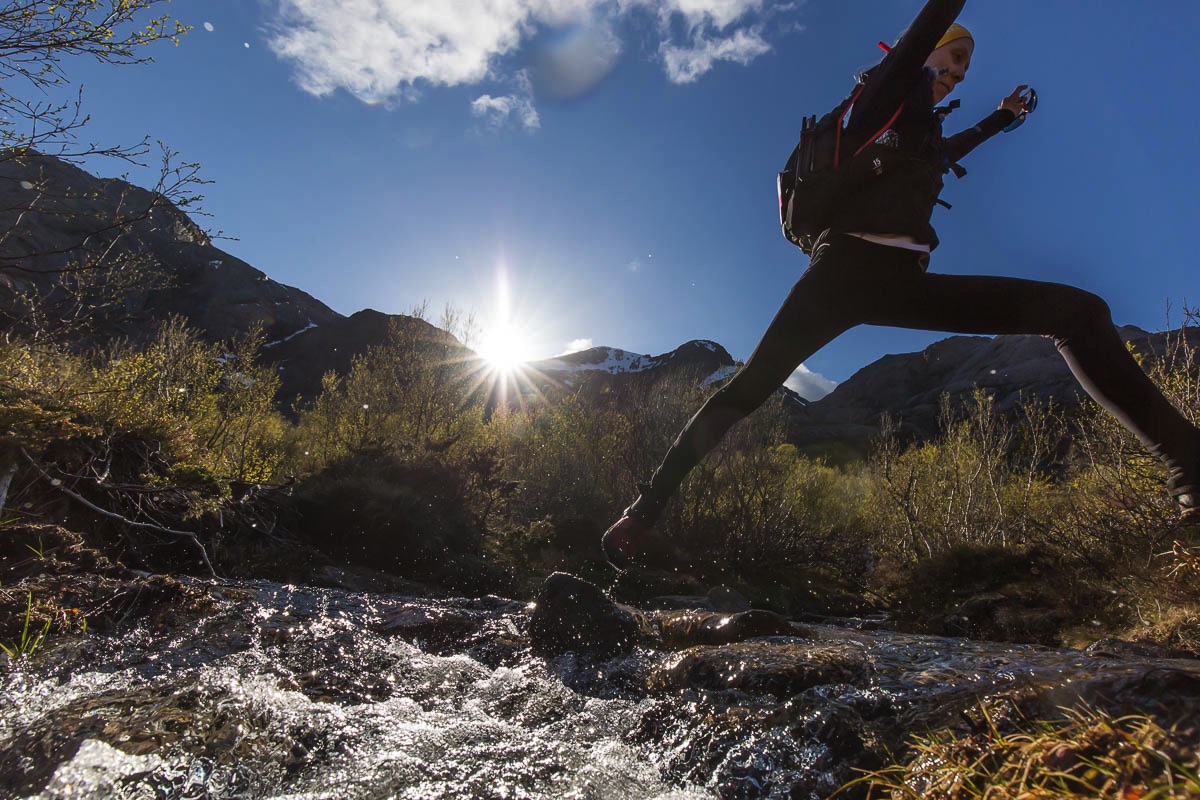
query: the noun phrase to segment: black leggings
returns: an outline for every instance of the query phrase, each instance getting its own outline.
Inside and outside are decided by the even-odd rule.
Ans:
[[[631,512],[651,522],[691,469],[708,453],[733,424],[760,406],[802,362],[841,333],[858,324],[867,324],[973,334],[1038,334],[1050,336],[1083,388],[1168,466],[1173,495],[1196,492],[1200,454],[1200,432],[1167,401],[1130,355],[1113,325],[1107,304],[1097,295],[1066,285],[1014,278],[931,274],[922,269],[923,254],[827,232],[816,246],[809,268],[795,285],[747,362],[725,386],[711,396],[681,432]]]

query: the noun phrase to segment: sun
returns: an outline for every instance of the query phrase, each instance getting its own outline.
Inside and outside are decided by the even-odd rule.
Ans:
[[[533,358],[529,335],[510,324],[506,323],[496,327],[484,335],[477,350],[478,355],[485,360],[492,369],[499,372],[512,372]]]

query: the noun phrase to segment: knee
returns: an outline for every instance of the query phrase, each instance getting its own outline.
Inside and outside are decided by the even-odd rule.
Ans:
[[[747,415],[760,406],[777,386],[770,378],[744,366],[722,387],[713,394],[707,403],[715,409],[722,409],[739,417]]]
[[[1112,327],[1111,309],[1106,301],[1098,295],[1084,290],[1072,288],[1060,313],[1067,329],[1063,332],[1068,335],[1079,334]]]

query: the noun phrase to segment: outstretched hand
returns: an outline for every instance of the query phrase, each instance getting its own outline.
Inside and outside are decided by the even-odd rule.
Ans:
[[[1030,110],[1027,104],[1029,100],[1028,89],[1029,91],[1029,85],[1020,85],[1008,96],[1001,101],[999,108],[1011,111],[1017,117]]]

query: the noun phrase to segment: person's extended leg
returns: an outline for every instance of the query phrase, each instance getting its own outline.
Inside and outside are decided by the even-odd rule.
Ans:
[[[1200,486],[1200,432],[1162,394],[1129,353],[1112,322],[1108,304],[1095,294],[1068,285],[1012,278],[923,274],[913,282],[916,291],[901,304],[886,303],[865,312],[865,323],[966,333],[1002,334],[1009,333],[1050,335],[1069,367],[1086,392],[1136,436],[1148,450],[1162,460],[1170,472],[1169,487],[1174,495],[1188,497],[1182,503],[1190,506]]]

